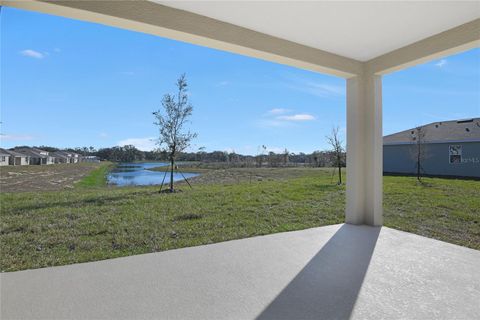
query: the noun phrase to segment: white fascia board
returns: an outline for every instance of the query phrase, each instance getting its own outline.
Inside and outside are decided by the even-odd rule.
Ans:
[[[366,68],[367,72],[379,75],[383,75],[436,59],[471,49],[480,46],[480,18],[446,31],[419,41],[373,59],[366,63]]]
[[[9,0],[0,0],[1,5],[45,13],[127,29],[226,51],[301,68],[346,78],[350,78],[363,72],[363,64],[359,61],[282,39],[190,12],[162,5],[158,3],[143,0],[129,1],[81,1],[77,0],[65,1],[25,0],[21,1]]]

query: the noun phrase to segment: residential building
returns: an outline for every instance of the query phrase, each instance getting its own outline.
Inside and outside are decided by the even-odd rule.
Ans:
[[[80,155],[77,153],[69,151],[61,150],[57,150],[59,151],[53,151],[51,155],[55,157],[55,163],[76,163],[80,162]]]
[[[54,164],[65,163],[70,163],[70,159],[71,157],[67,152],[61,151],[54,151],[56,152],[52,152],[52,154],[55,158],[54,162],[56,163]]]
[[[7,151],[10,155],[9,165],[15,165],[13,166],[24,165],[29,165],[30,161],[30,157],[28,155],[17,152],[11,150],[7,150]]]
[[[0,147],[0,166],[5,166],[9,164],[10,159],[10,155],[5,149],[1,149]]]
[[[72,156],[71,158],[71,162],[69,163],[79,163],[81,158],[82,157],[78,154],[73,152],[70,152]]]
[[[79,161],[79,155],[76,153],[68,151],[64,151],[61,150],[53,152],[52,153],[51,155],[55,157],[55,163],[65,163],[69,164],[78,163]]]
[[[21,147],[19,148],[15,148],[13,151],[21,153],[26,155],[30,157],[29,164],[32,165],[45,165],[54,164],[55,162],[55,157],[50,155],[48,151],[42,150],[37,148]]]
[[[383,137],[383,165],[385,173],[416,174],[419,166],[421,174],[436,176],[475,177],[480,177],[480,118],[471,119],[436,122]]]

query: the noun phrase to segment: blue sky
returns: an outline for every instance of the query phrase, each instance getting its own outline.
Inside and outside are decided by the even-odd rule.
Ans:
[[[310,152],[327,148],[325,138],[334,126],[340,127],[343,135],[346,127],[345,83],[342,79],[229,53],[120,29],[4,7],[1,12],[1,146],[7,148],[17,145],[50,145],[60,147],[94,146],[103,147],[131,143],[144,150],[151,149],[157,132],[151,112],[161,108],[160,100],[165,93],[173,92],[175,81],[181,73],[186,72],[190,88],[190,98],[195,110],[190,128],[199,134],[191,149],[226,150],[255,155],[262,144],[270,150],[277,151],[287,148],[293,152]],[[387,134],[429,122],[480,116],[480,48],[385,76],[383,85],[384,133]]]

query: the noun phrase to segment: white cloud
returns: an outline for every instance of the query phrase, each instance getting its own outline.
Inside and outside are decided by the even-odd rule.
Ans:
[[[62,51],[61,50],[60,48],[54,48],[54,51],[58,53]]]
[[[32,140],[36,137],[34,137],[30,135],[20,134],[21,135],[11,134],[3,134],[1,135],[0,136],[0,140],[5,141],[21,141],[28,140]]]
[[[31,49],[28,49],[20,51],[20,54],[24,56],[33,58],[38,59],[43,59],[45,56],[45,54]]]
[[[434,65],[441,68],[447,64],[447,60],[445,59],[443,59],[441,60]]]
[[[280,116],[276,118],[277,120],[290,121],[310,121],[315,120],[315,117],[313,115],[307,114],[293,114],[295,115],[290,115]]]
[[[108,137],[108,134],[104,132],[102,132],[98,135],[100,136],[98,137],[103,139]]]
[[[156,144],[155,139],[154,137],[147,137],[145,138],[130,138],[123,140],[119,141],[117,145],[119,146],[132,145],[136,147],[138,149],[144,151],[151,151],[156,148]]]
[[[269,109],[268,113],[271,114],[275,115],[288,113],[290,111],[289,109],[279,108],[274,108],[270,110]]]
[[[286,127],[291,126],[295,123],[316,120],[315,116],[305,113],[292,113],[292,110],[288,109],[279,108],[275,108],[270,110],[264,115],[263,119],[259,119],[257,122],[258,126],[263,127]]]

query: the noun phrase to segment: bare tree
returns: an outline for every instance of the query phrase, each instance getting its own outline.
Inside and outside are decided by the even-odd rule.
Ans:
[[[160,147],[164,147],[167,152],[170,163],[170,192],[174,192],[174,186],[173,177],[175,165],[175,161],[178,154],[190,146],[190,141],[198,135],[187,130],[186,133],[184,127],[193,111],[193,106],[188,102],[187,87],[187,81],[184,73],[179,78],[176,83],[178,90],[177,95],[171,94],[164,95],[162,102],[163,110],[159,110],[153,113],[156,119],[155,123],[159,128],[159,136],[157,143]]]
[[[267,149],[268,148],[264,145],[260,146],[262,147],[258,147],[258,150],[256,158],[257,165],[258,167],[262,167],[265,156]]]
[[[289,152],[287,148],[285,148],[282,156],[283,158],[283,165],[286,166],[287,166],[287,165],[289,161]]]
[[[344,150],[343,143],[339,136],[339,128],[335,126],[332,130],[331,135],[326,137],[329,144],[332,148],[332,153],[333,151],[335,159],[334,161],[334,165],[339,168],[338,169],[338,174],[339,180],[338,184],[342,184],[342,175],[341,170],[343,163]]]
[[[426,128],[420,126],[411,131],[412,137],[412,141],[414,142],[414,146],[411,151],[411,158],[415,161],[416,167],[416,171],[417,181],[421,181],[422,174],[425,172],[423,166],[424,161],[428,158],[428,152],[425,139],[426,133]]]

